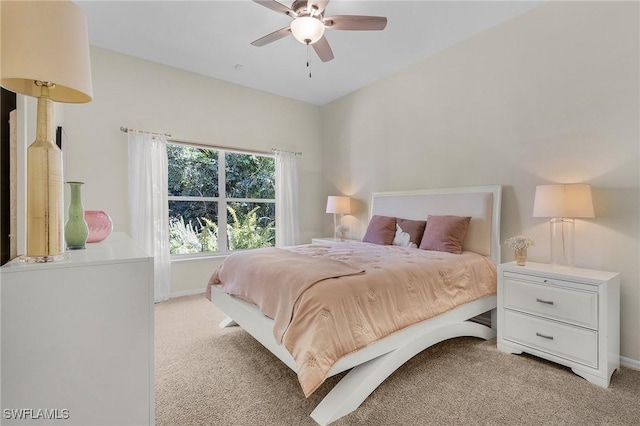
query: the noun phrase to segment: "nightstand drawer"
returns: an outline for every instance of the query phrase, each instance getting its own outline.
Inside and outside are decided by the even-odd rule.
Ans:
[[[504,279],[504,306],[507,308],[530,313],[592,329],[598,329],[598,295],[594,292],[544,285],[509,279]]]
[[[520,313],[505,310],[504,317],[504,339],[508,340],[582,364],[598,369],[598,332],[568,325]]]

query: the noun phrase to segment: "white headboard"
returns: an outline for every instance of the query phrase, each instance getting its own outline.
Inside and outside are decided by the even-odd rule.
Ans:
[[[373,193],[370,210],[370,217],[374,215],[381,215],[416,220],[427,220],[428,215],[446,215],[471,216],[468,232],[463,243],[463,249],[489,256],[496,265],[501,262],[500,220],[501,204],[501,185],[495,185],[482,186],[427,189],[423,190]]]

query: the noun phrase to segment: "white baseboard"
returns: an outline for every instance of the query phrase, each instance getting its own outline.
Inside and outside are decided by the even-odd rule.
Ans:
[[[205,288],[201,288],[199,289],[187,290],[183,291],[175,292],[170,293],[170,298],[174,298],[179,297],[192,295],[204,293],[205,292]]]
[[[622,366],[632,369],[640,371],[640,361],[629,358],[624,357],[620,356],[620,362]]]

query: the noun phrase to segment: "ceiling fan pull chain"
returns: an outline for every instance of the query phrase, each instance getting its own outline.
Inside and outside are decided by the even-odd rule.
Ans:
[[[311,80],[312,76],[311,74],[310,59],[309,48],[310,44],[308,42],[307,45],[307,67],[309,70],[309,77]]]

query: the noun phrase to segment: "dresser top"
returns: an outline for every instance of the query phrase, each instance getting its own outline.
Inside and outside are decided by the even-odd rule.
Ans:
[[[41,263],[28,263],[22,262],[18,259],[15,259],[2,266],[1,270],[3,274],[31,270],[38,270],[62,268],[85,266],[100,264],[123,263],[144,260],[150,258],[125,232],[114,232],[104,241],[97,243],[90,243],[86,244],[86,249],[78,250],[68,250],[69,259],[55,262]]]

